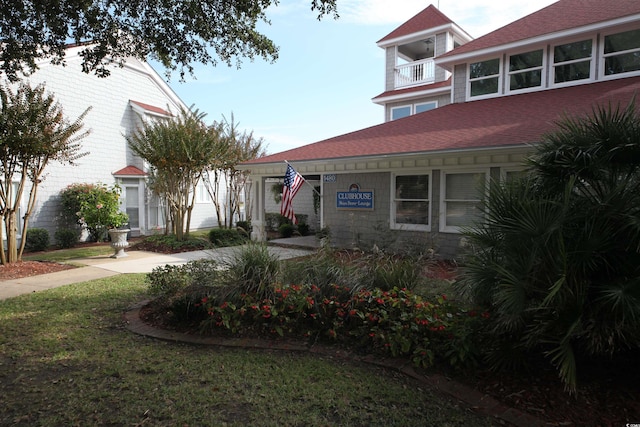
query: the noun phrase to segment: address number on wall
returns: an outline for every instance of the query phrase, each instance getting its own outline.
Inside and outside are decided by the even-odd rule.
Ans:
[[[326,183],[331,183],[336,182],[336,174],[326,174],[324,175],[323,176],[323,182]]]

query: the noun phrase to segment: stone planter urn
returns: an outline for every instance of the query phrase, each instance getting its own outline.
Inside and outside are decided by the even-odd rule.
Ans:
[[[127,240],[127,236],[130,230],[131,229],[109,229],[108,231],[111,241],[110,245],[114,249],[115,253],[109,257],[114,258],[119,258],[128,256],[124,250],[129,246],[129,242]]]

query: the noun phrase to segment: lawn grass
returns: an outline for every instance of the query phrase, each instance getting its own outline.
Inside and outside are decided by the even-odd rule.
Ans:
[[[23,255],[22,259],[28,261],[39,261],[64,262],[79,258],[82,258],[112,254],[115,250],[107,243],[98,245],[78,247],[74,248],[53,250],[44,252],[40,252],[31,254],[27,253]]]
[[[160,341],[135,335],[125,328],[121,314],[133,304],[147,297],[144,274],[124,275],[72,285],[0,301],[0,425],[49,426],[125,425],[182,426],[298,426],[426,426],[491,425],[491,419],[478,416],[455,402],[398,373],[336,359],[320,357],[304,353],[274,352],[194,346]]]

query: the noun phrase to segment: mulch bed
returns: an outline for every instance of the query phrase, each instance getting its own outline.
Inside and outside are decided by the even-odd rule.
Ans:
[[[60,263],[43,261],[22,261],[5,265],[0,265],[0,281],[7,280],[12,280],[21,278],[62,271],[75,268],[75,266]]]

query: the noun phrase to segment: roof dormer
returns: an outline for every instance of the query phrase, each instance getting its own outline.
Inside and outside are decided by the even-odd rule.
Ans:
[[[413,86],[430,84],[446,80],[449,76],[448,72],[443,69],[436,68],[434,60],[437,56],[442,55],[456,47],[471,40],[470,36],[458,27],[435,7],[431,5],[378,41],[377,45],[387,51],[387,72],[385,90],[391,90],[400,89]]]

